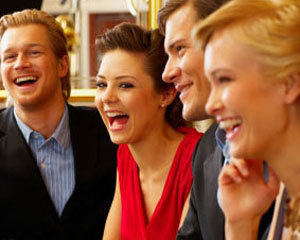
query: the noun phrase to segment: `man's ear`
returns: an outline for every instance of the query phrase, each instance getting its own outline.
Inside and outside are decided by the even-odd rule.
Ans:
[[[174,87],[170,87],[170,88],[164,91],[163,92],[161,95],[162,96],[160,102],[160,107],[162,107],[162,108],[166,107],[172,103],[176,96],[177,92],[175,88]]]
[[[284,97],[285,103],[290,104],[294,103],[299,98],[300,94],[300,71],[297,71],[291,75],[283,82],[284,86]]]
[[[65,55],[60,59],[59,60],[59,67],[58,65],[59,69],[58,69],[59,71],[59,77],[61,78],[65,77],[68,72],[69,68],[69,57],[66,55]]]

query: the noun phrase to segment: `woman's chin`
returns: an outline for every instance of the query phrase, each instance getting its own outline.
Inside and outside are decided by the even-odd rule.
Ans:
[[[110,136],[110,138],[111,142],[117,145],[124,144],[128,143],[127,142],[123,140],[125,139],[118,137],[114,136]]]
[[[246,149],[240,146],[235,146],[234,144],[230,144],[230,156],[236,158],[245,159],[249,158],[246,156],[248,155],[246,151],[247,151]]]

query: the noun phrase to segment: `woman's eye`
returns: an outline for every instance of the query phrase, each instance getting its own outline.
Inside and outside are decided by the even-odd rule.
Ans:
[[[226,76],[218,78],[218,80],[220,83],[229,82],[231,79],[228,77],[224,77]]]
[[[129,83],[121,83],[120,86],[122,88],[129,88],[133,87],[133,85]]]
[[[103,88],[106,87],[106,83],[102,82],[98,82],[97,84],[96,82],[96,86],[99,88]]]

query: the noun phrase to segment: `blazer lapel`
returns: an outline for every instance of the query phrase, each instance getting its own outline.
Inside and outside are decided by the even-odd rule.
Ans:
[[[208,234],[207,239],[223,239],[224,218],[222,211],[219,206],[217,202],[218,180],[218,176],[222,167],[223,161],[223,156],[221,151],[219,147],[215,144],[214,150],[211,155],[207,157],[204,163],[204,172],[205,186],[210,186],[205,188],[205,194],[204,192],[206,206],[203,210],[205,213],[206,211],[210,214],[205,218],[207,221],[207,225],[205,229],[211,229],[206,233]]]
[[[69,106],[69,113],[70,129],[72,145],[74,157],[75,169],[75,176],[76,182],[75,187],[88,182],[91,177],[91,173],[97,159],[97,146],[94,140],[98,130],[94,128],[96,124],[90,124],[87,118],[78,113],[76,108]]]
[[[0,122],[1,120],[0,130],[3,134],[0,138],[0,145],[1,157],[0,166],[2,170],[10,171],[6,176],[14,183],[12,187],[18,188],[14,189],[17,193],[26,191],[26,196],[19,200],[24,202],[28,208],[32,207],[33,213],[38,211],[45,212],[49,211],[51,216],[57,219],[57,214],[42,178],[32,153],[16,123],[13,112],[13,107],[1,113]],[[44,216],[49,216],[46,212]]]
[[[74,160],[75,168],[75,188],[72,194],[66,204],[61,217],[65,218],[71,215],[71,213],[75,210],[77,203],[75,203],[81,189],[85,186],[89,184],[91,178],[93,178],[93,170],[96,163],[98,151],[97,146],[94,140],[97,135],[97,129],[92,129],[96,124],[90,124],[88,117],[80,114],[79,110],[72,106],[68,104],[69,115],[70,133],[71,137]]]

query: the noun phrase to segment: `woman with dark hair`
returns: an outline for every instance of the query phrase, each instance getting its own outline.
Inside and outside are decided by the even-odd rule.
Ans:
[[[104,239],[175,239],[181,220],[185,217],[188,206],[188,198],[192,182],[191,159],[192,153],[196,143],[202,135],[191,128],[183,127],[184,123],[181,116],[181,105],[176,95],[176,91],[173,85],[164,83],[161,78],[167,58],[164,52],[164,38],[157,30],[147,31],[136,25],[130,24],[121,24],[96,39],[101,55],[101,63],[97,78],[97,92],[95,100],[96,105],[107,127],[111,139],[115,144],[119,143],[117,181],[114,199],[110,210],[105,229]]]

